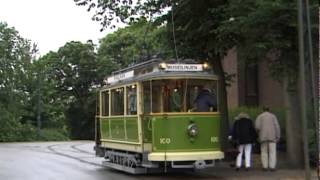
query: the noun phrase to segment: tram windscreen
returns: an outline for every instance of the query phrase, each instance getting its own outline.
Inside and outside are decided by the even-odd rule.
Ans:
[[[202,112],[217,111],[217,81],[210,80],[192,79],[168,79],[164,80],[156,80],[144,82],[143,86],[144,88],[144,109],[145,113],[150,113],[181,112],[186,112],[195,111]],[[205,90],[205,96],[203,100],[200,99],[203,94]],[[208,108],[204,107],[208,105]]]

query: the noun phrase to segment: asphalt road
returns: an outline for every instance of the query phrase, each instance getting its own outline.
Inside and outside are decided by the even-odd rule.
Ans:
[[[69,142],[44,142],[22,143],[0,143],[0,180],[82,180],[134,180],[141,179],[145,180],[172,179],[222,179],[217,177],[194,173],[190,174],[190,172],[182,173],[161,174],[145,175],[132,175],[107,168],[101,166],[102,158],[95,157],[93,150],[93,142],[87,141],[73,141]]]
[[[0,143],[0,180],[139,180],[160,180],[164,179],[168,180],[181,179],[187,180],[196,179],[220,179],[268,179],[272,180],[277,179],[303,179],[303,171],[295,170],[282,169],[275,172],[262,172],[260,168],[255,168],[248,172],[242,171],[236,172],[224,163],[217,164],[217,167],[196,172],[191,171],[178,173],[143,175],[131,175],[101,166],[102,158],[95,157],[93,150],[93,141],[71,141],[69,142],[43,142],[21,143]]]

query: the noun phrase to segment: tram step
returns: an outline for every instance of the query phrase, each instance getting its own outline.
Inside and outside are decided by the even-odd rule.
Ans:
[[[130,167],[129,167],[113,163],[112,163],[108,161],[103,161],[102,164],[103,166],[111,168],[122,171],[133,174],[146,174],[147,172],[147,168],[135,167],[136,168]]]

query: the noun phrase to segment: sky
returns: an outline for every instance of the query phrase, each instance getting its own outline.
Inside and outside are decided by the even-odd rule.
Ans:
[[[6,22],[9,27],[14,27],[22,37],[38,44],[39,55],[44,55],[50,51],[56,51],[67,42],[72,41],[80,41],[84,43],[88,40],[92,40],[96,45],[100,39],[112,31],[111,30],[107,30],[100,32],[101,27],[99,22],[91,21],[92,13],[87,12],[86,7],[76,6],[73,0],[0,0],[0,22]]]

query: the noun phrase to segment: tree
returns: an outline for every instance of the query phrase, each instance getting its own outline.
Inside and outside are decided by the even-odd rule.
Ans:
[[[48,65],[50,70],[47,72],[48,76],[48,79],[54,79],[55,86],[58,90],[51,96],[52,101],[62,101],[63,103],[65,116],[67,120],[67,123],[71,133],[71,138],[80,139],[93,139],[94,133],[95,99],[95,89],[99,84],[100,81],[97,74],[97,66],[98,64],[95,51],[95,45],[89,41],[84,44],[80,42],[76,42],[72,41],[67,43],[56,52],[51,52],[43,59],[43,63]]]
[[[238,1],[240,0],[231,0],[229,5],[226,10],[228,14],[232,17],[232,21],[226,23],[219,27],[219,31],[226,34],[233,34],[238,50],[242,57],[242,61],[249,63],[256,63],[265,60],[269,67],[271,77],[284,84],[287,91],[286,98],[287,115],[286,128],[287,155],[292,166],[300,166],[303,164],[302,155],[301,127],[299,102],[298,87],[298,73],[299,69],[298,52],[297,11],[296,2],[285,0],[270,1],[258,0]],[[313,8],[312,14],[313,32],[317,33],[316,18],[316,8]],[[314,49],[316,49],[316,38],[314,38]],[[314,6],[315,1],[311,1]],[[314,33],[313,37],[318,37]]]
[[[110,70],[114,70],[126,67],[130,64],[148,59],[150,59],[155,55],[168,56],[168,54],[173,54],[169,47],[169,44],[167,36],[167,32],[164,26],[158,26],[149,22],[142,18],[138,22],[132,23],[125,28],[120,29],[111,34],[108,35],[101,39],[101,43],[98,49],[98,55],[99,63],[103,63],[109,66],[107,69],[106,66],[98,66],[104,68],[101,68],[110,71],[102,74],[106,75],[111,73]]]
[[[34,112],[32,115],[34,119],[40,114],[41,128],[57,129],[65,131],[66,127],[65,117],[64,112],[66,103],[65,99],[61,96],[60,91],[57,87],[58,86],[58,82],[53,76],[56,70],[54,65],[50,61],[57,60],[57,56],[54,52],[50,52],[44,56],[39,58],[37,61],[33,62],[32,66],[33,78],[33,82],[29,89],[34,91],[31,96],[28,107]]]
[[[0,110],[2,115],[0,117],[1,126],[0,137],[0,141],[15,141],[29,138],[33,130],[30,125],[21,123],[24,115],[31,113],[27,111],[26,107],[29,98],[30,92],[27,87],[29,82],[28,75],[30,71],[31,54],[30,49],[30,41],[22,38],[16,30],[5,23],[0,22]]]

